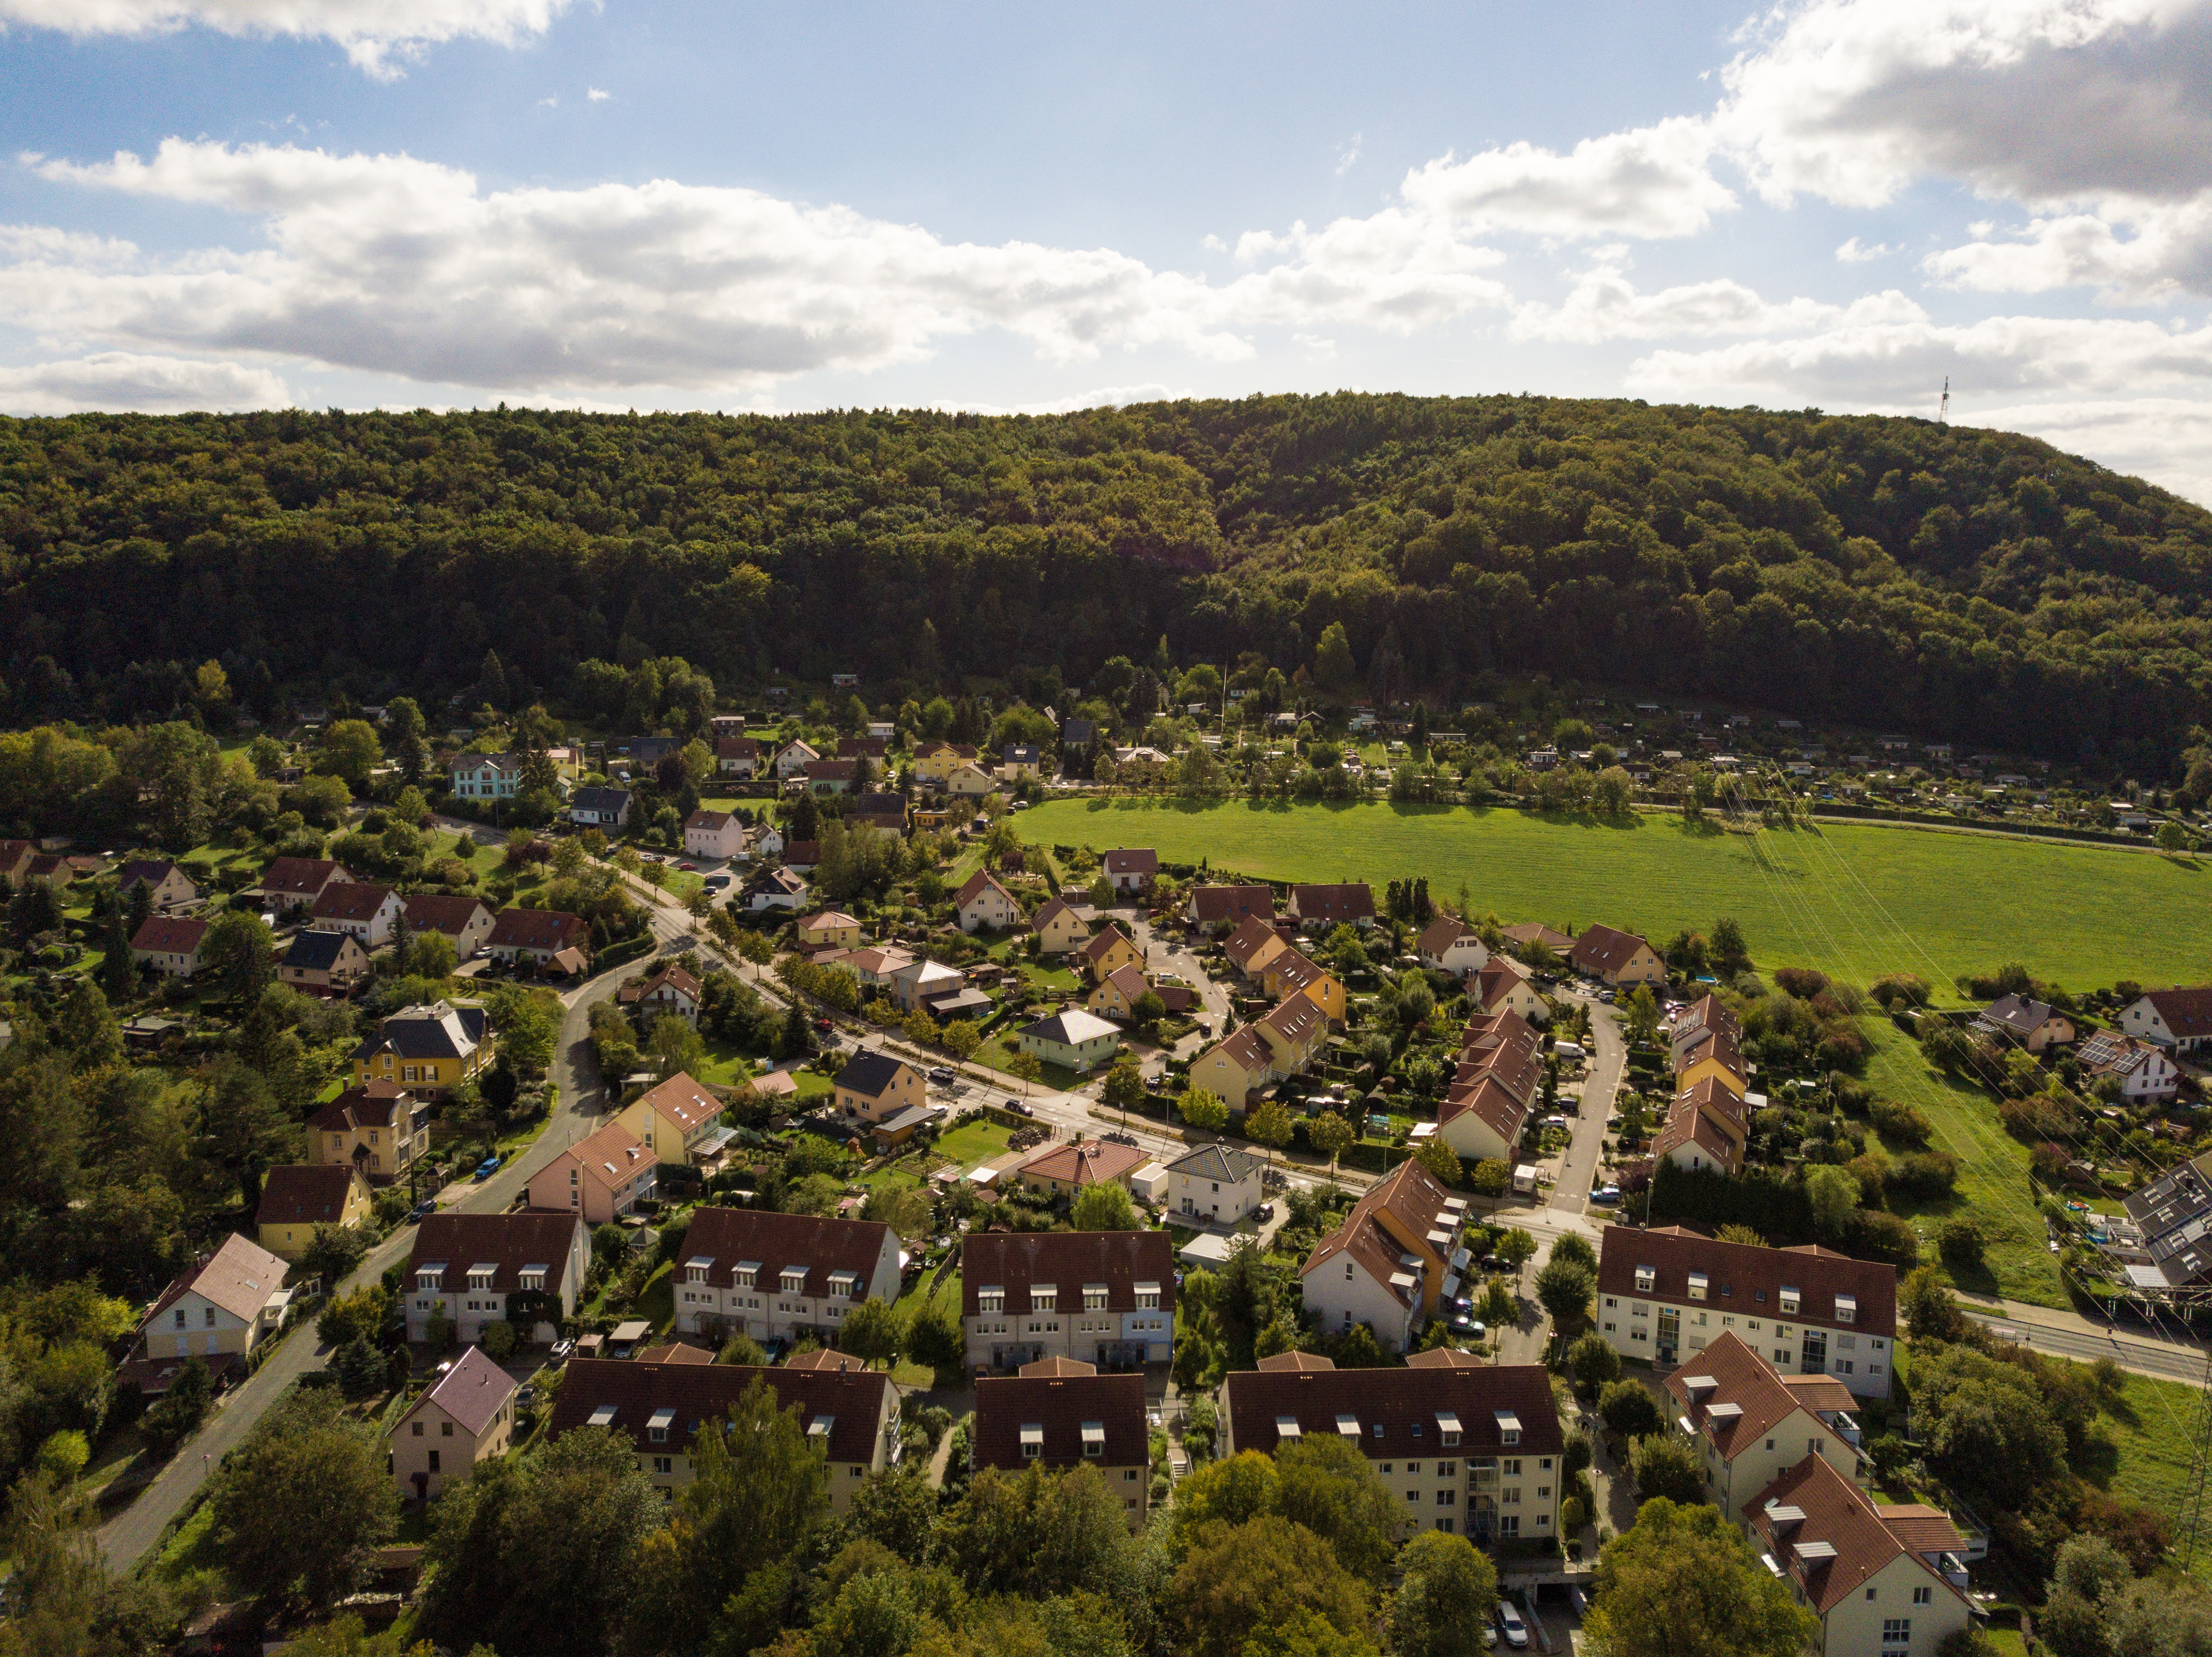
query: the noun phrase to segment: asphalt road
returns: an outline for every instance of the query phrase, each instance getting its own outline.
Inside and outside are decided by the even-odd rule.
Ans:
[[[1626,1049],[1613,1007],[1589,999],[1594,1044],[1577,1116],[1573,1120],[1572,1136],[1550,1199],[1551,1209],[1577,1215],[1583,1215],[1602,1156],[1603,1143],[1613,1099],[1625,1070]]]
[[[2002,1337],[2044,1353],[2086,1363],[2109,1357],[2126,1370],[2150,1377],[2195,1384],[2202,1384],[2207,1377],[2206,1353],[2201,1349],[2127,1331],[2110,1332],[2096,1325],[2070,1326],[2033,1321],[2011,1313],[1986,1311],[1967,1305],[1966,1313]]]

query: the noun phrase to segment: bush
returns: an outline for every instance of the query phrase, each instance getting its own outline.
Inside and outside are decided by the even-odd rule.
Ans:
[[[1924,1147],[1932,1135],[1932,1126],[1924,1114],[1915,1106],[1878,1097],[1872,1101],[1869,1112],[1875,1128],[1885,1139]]]
[[[1901,1272],[1911,1271],[1918,1263],[1919,1240],[1911,1225],[1899,1215],[1881,1211],[1862,1209],[1853,1216],[1845,1250],[1858,1258],[1889,1262]]]
[[[1593,1393],[1620,1378],[1621,1366],[1620,1356],[1599,1333],[1594,1331],[1582,1335],[1570,1345],[1565,1355],[1578,1387],[1584,1393]]]
[[[1945,1263],[1954,1267],[1979,1270],[1984,1263],[1984,1240],[1981,1230],[1971,1219],[1956,1217],[1943,1221],[1937,1236],[1939,1252]]]
[[[1958,1179],[1958,1159],[1943,1151],[1923,1151],[1905,1155],[1893,1163],[1887,1178],[1889,1185],[1920,1200],[1939,1200],[1953,1194]]]
[[[501,1321],[486,1325],[480,1337],[480,1344],[486,1355],[496,1362],[503,1362],[513,1355],[520,1343],[514,1325],[509,1322]]]
[[[1777,969],[1772,975],[1775,984],[1795,999],[1809,1000],[1829,987],[1829,980],[1825,974],[1814,969],[1786,966]]]
[[[1664,1426],[1663,1417],[1650,1391],[1638,1380],[1626,1378],[1605,1386],[1599,1398],[1598,1412],[1610,1431],[1632,1440],[1659,1432]]]

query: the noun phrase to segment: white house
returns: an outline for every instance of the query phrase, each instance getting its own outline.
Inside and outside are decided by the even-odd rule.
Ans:
[[[373,950],[389,941],[405,911],[405,903],[394,886],[368,882],[333,883],[324,890],[309,911],[307,925],[310,929],[345,933],[354,937],[367,949]]]
[[[571,799],[568,808],[571,822],[579,827],[598,827],[603,830],[618,830],[626,824],[633,797],[629,790],[603,787],[589,787],[577,789]]]
[[[2094,1077],[2112,1076],[2119,1080],[2123,1098],[2131,1100],[2167,1099],[2178,1092],[2179,1069],[2168,1051],[2136,1038],[2104,1030],[2093,1033],[2080,1046],[2079,1056],[2084,1070]]]
[[[452,792],[456,797],[469,800],[510,799],[518,790],[523,770],[520,755],[503,753],[499,754],[463,754],[455,758],[451,772]]]
[[[505,1320],[526,1325],[518,1331],[541,1343],[556,1339],[559,1323],[574,1314],[590,1258],[589,1232],[580,1214],[526,1210],[498,1214],[439,1213],[425,1217],[418,1228],[402,1283],[409,1340],[427,1341],[432,1320],[442,1313],[462,1344],[477,1343],[488,1325]]]
[[[792,777],[803,775],[808,764],[820,759],[823,756],[804,740],[793,740],[778,752],[773,763],[773,770],[780,781],[787,781]]]
[[[1171,1237],[1164,1230],[1104,1233],[969,1233],[962,1244],[963,1322],[968,1365],[974,1368],[1014,1369],[1052,1356],[1115,1368],[1170,1361],[1175,1336],[1176,1282]]]
[[[1441,917],[1420,933],[1416,949],[1424,966],[1435,970],[1447,971],[1462,978],[1480,971],[1490,960],[1490,952],[1477,935],[1455,917]]]
[[[684,823],[684,850],[687,856],[726,861],[741,856],[745,848],[746,827],[735,813],[701,808],[694,812]]]
[[[1003,930],[1012,926],[1023,919],[1021,907],[1011,892],[987,871],[979,870],[964,883],[954,899],[962,931],[972,933],[979,929]]]
[[[778,908],[796,912],[810,901],[811,892],[806,881],[787,866],[764,869],[750,880],[741,893],[741,901],[747,911],[758,913]]]
[[[217,1371],[242,1365],[261,1342],[280,1329],[291,1292],[284,1288],[287,1262],[245,1237],[233,1234],[216,1252],[173,1282],[141,1322],[143,1356],[127,1368],[147,1392],[164,1390],[176,1367],[188,1357],[201,1357]]]
[[[1168,1165],[1167,1209],[1181,1223],[1201,1222],[1232,1227],[1262,1203],[1262,1164],[1260,1159],[1238,1149],[1215,1143],[1188,1153]]]
[[[2125,1033],[2187,1057],[2212,1050],[2212,986],[2178,987],[2146,992],[2120,1012],[2118,1026]]]

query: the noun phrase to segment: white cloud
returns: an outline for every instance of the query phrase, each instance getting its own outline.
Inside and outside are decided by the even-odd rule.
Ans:
[[[1674,118],[1647,127],[1582,141],[1565,155],[1522,142],[1460,160],[1449,155],[1408,172],[1401,192],[1409,207],[1472,231],[1502,230],[1565,238],[1625,235],[1644,238],[1683,237],[1705,229],[1715,214],[1734,208],[1736,196],[1713,175],[1709,164],[1714,144],[1706,121],[1693,118]]]
[[[2134,234],[2124,235],[2112,218],[2088,213],[2060,214],[2033,220],[2020,238],[2001,241],[1988,239],[1987,231],[1973,243],[1939,252],[1923,261],[1929,274],[1956,288],[1985,291],[2040,292],[2075,285],[2096,288],[2108,299],[2133,303],[2158,302],[2186,291],[2212,294],[2212,191],[2185,202],[2140,208],[2123,216]]]
[[[2019,431],[2039,437],[2066,451],[2084,454],[2118,471],[2138,475],[2202,503],[2212,504],[2212,402],[2171,398],[2024,404],[1978,409],[1963,417],[1960,423]]]
[[[611,93],[595,87],[589,87],[587,90],[587,101],[595,103],[609,101],[612,96]]]
[[[1680,285],[1650,293],[1639,292],[1615,260],[1607,260],[1580,277],[1565,299],[1556,307],[1531,302],[1516,307],[1510,331],[1514,338],[1595,344],[1614,338],[1651,338],[1732,333],[1767,333],[1836,324],[1850,326],[1923,320],[1924,314],[1914,302],[1894,289],[1863,297],[1845,308],[1801,297],[1772,303],[1741,283],[1725,277]]]
[[[948,402],[935,405],[948,410],[988,415],[1059,415],[1101,407],[1121,407],[1137,403],[1176,400],[1197,395],[1188,389],[1174,389],[1161,382],[1100,387],[1049,400],[1007,405],[965,401]]]
[[[0,369],[0,411],[16,416],[56,415],[84,411],[122,408],[152,413],[236,410],[289,405],[292,399],[283,381],[274,372],[234,363],[110,351],[78,359]]]
[[[59,30],[79,38],[100,35],[143,35],[198,26],[232,35],[326,39],[343,47],[355,64],[378,79],[396,76],[400,62],[420,57],[428,46],[459,39],[481,39],[507,46],[546,30],[569,0],[0,0],[0,29],[11,23]]]
[[[1339,156],[1334,170],[1337,176],[1342,177],[1359,160],[1362,135],[1356,131],[1346,144],[1340,146]]]
[[[1902,252],[1902,247],[1883,244],[1864,245],[1854,235],[1835,249],[1835,259],[1844,263],[1867,263]]]
[[[993,327],[1017,333],[1057,362],[1161,342],[1224,361],[1251,354],[1239,330],[1343,321],[1402,333],[1506,300],[1504,286],[1483,272],[1498,259],[1433,220],[1395,210],[1246,242],[1252,271],[1219,287],[1109,251],[945,243],[922,229],[738,190],[667,182],[484,192],[470,173],[400,155],[340,155],[289,146],[230,146],[170,139],[149,159],[123,152],[105,163],[34,162],[48,180],[228,209],[265,222],[265,246],[149,259],[121,243],[88,247],[35,229],[0,247],[0,307],[27,329],[124,349],[258,352],[428,381],[520,392],[752,386],[816,369],[870,369],[922,356],[941,338]]]

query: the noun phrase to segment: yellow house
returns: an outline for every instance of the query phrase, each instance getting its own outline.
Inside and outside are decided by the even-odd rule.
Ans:
[[[376,1081],[349,1087],[324,1106],[309,1120],[310,1157],[317,1162],[350,1165],[372,1178],[397,1176],[428,1151],[430,1140],[426,1111],[408,1090],[396,1083]]]
[[[1644,938],[1603,925],[1593,925],[1576,942],[1569,955],[1569,961],[1577,970],[1616,988],[1637,984],[1665,985],[1668,975],[1664,963]]]
[[[513,1441],[516,1384],[502,1368],[472,1344],[387,1432],[393,1478],[400,1495],[422,1502],[441,1493],[450,1483],[466,1478],[479,1462],[505,1454]]]
[[[374,1212],[370,1190],[360,1170],[350,1164],[326,1163],[282,1165],[267,1170],[255,1221],[261,1246],[286,1261],[296,1260],[310,1244],[319,1224],[349,1228],[364,1224]]]
[[[1271,919],[1249,916],[1224,942],[1223,948],[1231,962],[1248,981],[1256,979],[1270,960],[1289,947]]]
[[[658,1162],[682,1166],[691,1160],[690,1154],[720,1127],[724,1106],[720,1100],[686,1073],[679,1071],[626,1106],[617,1118],[635,1138],[654,1152]]]
[[[1032,918],[1032,926],[1039,941],[1040,953],[1047,955],[1061,955],[1084,943],[1089,936],[1089,930],[1072,905],[1055,896],[1041,907]]]
[[[1273,1076],[1272,1048],[1254,1026],[1247,1026],[1232,1033],[1192,1063],[1189,1073],[1191,1087],[1215,1094],[1234,1108],[1243,1108],[1250,1095],[1262,1089]]]
[[[1152,988],[1140,970],[1133,965],[1117,968],[1096,987],[1085,1003],[1086,1010],[1103,1016],[1125,1021],[1131,1019],[1135,1003]]]
[[[979,756],[976,748],[938,741],[934,744],[926,743],[918,750],[913,770],[917,781],[941,789],[945,787],[953,772],[963,765],[973,765]]]
[[[1095,935],[1077,952],[1082,965],[1095,982],[1102,982],[1123,966],[1142,966],[1142,958],[1133,944],[1119,929],[1109,926]]]
[[[827,911],[804,918],[798,924],[799,942],[804,947],[832,947],[848,949],[860,947],[864,937],[860,923],[854,917],[841,911]]]
[[[1346,990],[1341,982],[1294,947],[1285,947],[1269,956],[1260,970],[1260,981],[1267,995],[1280,998],[1300,992],[1321,1008],[1329,1021],[1341,1026],[1346,1017]]]
[[[487,1016],[483,1007],[440,1002],[407,1008],[384,1020],[376,1033],[363,1041],[352,1056],[356,1086],[382,1081],[431,1094],[444,1093],[488,1068],[493,1053]]]
[[[970,763],[959,765],[951,772],[945,784],[945,791],[956,797],[979,798],[994,792],[998,786],[996,779],[977,765]]]
[[[1735,1039],[1725,1028],[1710,1028],[1681,1047],[1676,1054],[1674,1082],[1678,1094],[1688,1091],[1705,1081],[1711,1080],[1740,1099],[1745,1094],[1747,1084],[1745,1068]]]
[[[1326,1018],[1317,1005],[1301,995],[1291,995],[1249,1027],[1259,1032],[1272,1050],[1271,1066],[1277,1073],[1285,1076],[1303,1073],[1323,1045],[1327,1028]]]

